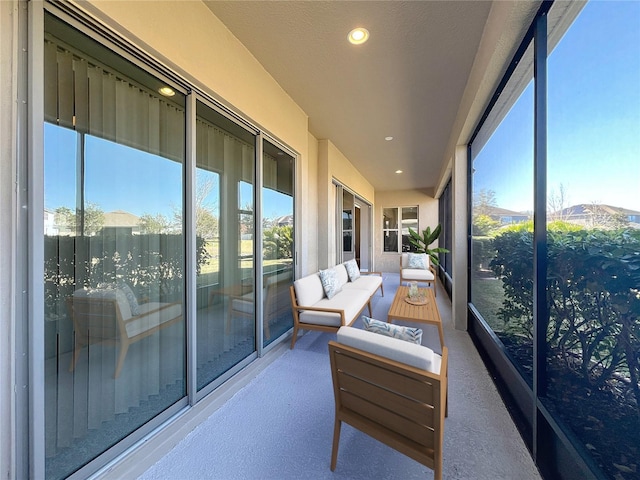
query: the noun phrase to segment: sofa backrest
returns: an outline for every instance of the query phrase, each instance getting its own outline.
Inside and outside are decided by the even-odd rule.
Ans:
[[[299,279],[294,282],[294,288],[298,305],[303,306],[312,306],[325,297],[325,295],[321,280],[318,274],[313,274],[306,276]]]

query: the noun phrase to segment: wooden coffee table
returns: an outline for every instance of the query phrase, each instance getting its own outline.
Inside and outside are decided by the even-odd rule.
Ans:
[[[429,324],[437,326],[440,339],[441,347],[444,346],[444,336],[441,318],[437,306],[433,288],[420,288],[419,293],[425,295],[427,302],[425,305],[413,305],[406,302],[405,299],[408,295],[409,287],[400,285],[398,288],[392,304],[389,310],[387,320],[389,323],[393,320],[404,320],[412,322]]]

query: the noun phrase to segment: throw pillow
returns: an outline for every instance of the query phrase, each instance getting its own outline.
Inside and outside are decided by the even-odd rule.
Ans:
[[[328,299],[330,299],[336,295],[341,289],[337,275],[335,269],[328,269],[324,270],[320,270],[318,273],[325,293]]]
[[[423,253],[421,254],[409,253],[408,262],[408,268],[417,269],[428,269],[429,265],[428,259],[427,255]]]
[[[131,288],[127,283],[123,282],[119,282],[118,287],[125,295],[130,306],[131,312],[134,317],[140,314],[140,310],[138,301],[134,293]]]
[[[361,275],[360,276],[360,271],[357,263],[355,259],[352,259],[344,263],[350,281],[353,282],[358,279]]]
[[[412,343],[421,344],[422,336],[422,330],[418,328],[404,327],[373,319],[363,315],[364,330],[403,340]]]

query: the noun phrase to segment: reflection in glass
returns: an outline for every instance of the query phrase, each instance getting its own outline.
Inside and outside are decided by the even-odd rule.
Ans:
[[[184,97],[178,93],[170,101],[160,97],[151,86],[138,83],[149,79],[147,74],[139,74],[136,81],[107,66],[115,55],[47,16],[45,48],[45,124],[44,129],[45,267],[45,466],[47,479],[65,478],[185,396],[185,332],[183,315],[184,281],[184,242],[182,220],[184,141],[185,132]],[[71,42],[78,48],[90,45],[98,60],[66,46]]]
[[[409,228],[419,233],[420,233],[418,225],[418,207],[404,207],[401,209],[402,223],[402,252],[415,251],[416,247],[411,244],[409,240],[410,237],[409,232]]]
[[[383,244],[384,252],[398,252],[398,208],[383,208]]]
[[[197,388],[201,389],[255,351],[255,338],[253,242],[253,167],[255,160],[255,137],[216,111],[198,101],[196,127],[196,200],[197,290]]]
[[[533,340],[533,234],[532,230],[534,149],[533,144],[533,112],[532,47],[524,55],[504,92],[514,92],[500,97],[472,145],[473,174],[471,280],[471,299],[474,306],[504,345],[506,353],[528,383],[532,386]]]
[[[293,283],[294,277],[293,258],[295,250],[294,237],[294,158],[276,146],[265,140],[263,144],[263,186],[262,191],[263,231],[263,345],[268,345],[293,327],[293,319],[290,305],[289,286]]]
[[[640,452],[640,309],[638,262],[632,260],[640,250],[640,104],[640,2],[588,2],[550,55],[548,71],[548,154],[547,199],[548,273],[547,388],[544,403],[574,435],[608,478],[625,479],[638,478],[637,460]]]

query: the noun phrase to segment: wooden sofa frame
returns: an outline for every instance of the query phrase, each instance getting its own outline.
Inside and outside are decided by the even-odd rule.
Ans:
[[[330,340],[329,349],[335,400],[335,417],[331,464],[332,472],[336,467],[341,425],[341,421],[346,423],[404,454],[433,470],[435,480],[442,480],[442,456],[447,399],[447,373],[448,349],[443,347],[440,373],[436,374],[407,365]]]
[[[112,298],[86,297],[70,297],[65,300],[73,322],[75,332],[74,349],[69,371],[74,370],[82,348],[91,344],[100,343],[119,346],[118,358],[114,373],[114,378],[118,378],[120,374],[130,345],[161,330],[182,320],[182,314],[157,325],[151,327],[131,337],[127,333],[126,326],[128,322],[137,321],[144,317],[153,315],[176,304],[172,303],[161,304],[159,308],[131,318],[125,321],[120,311],[117,300]]]

